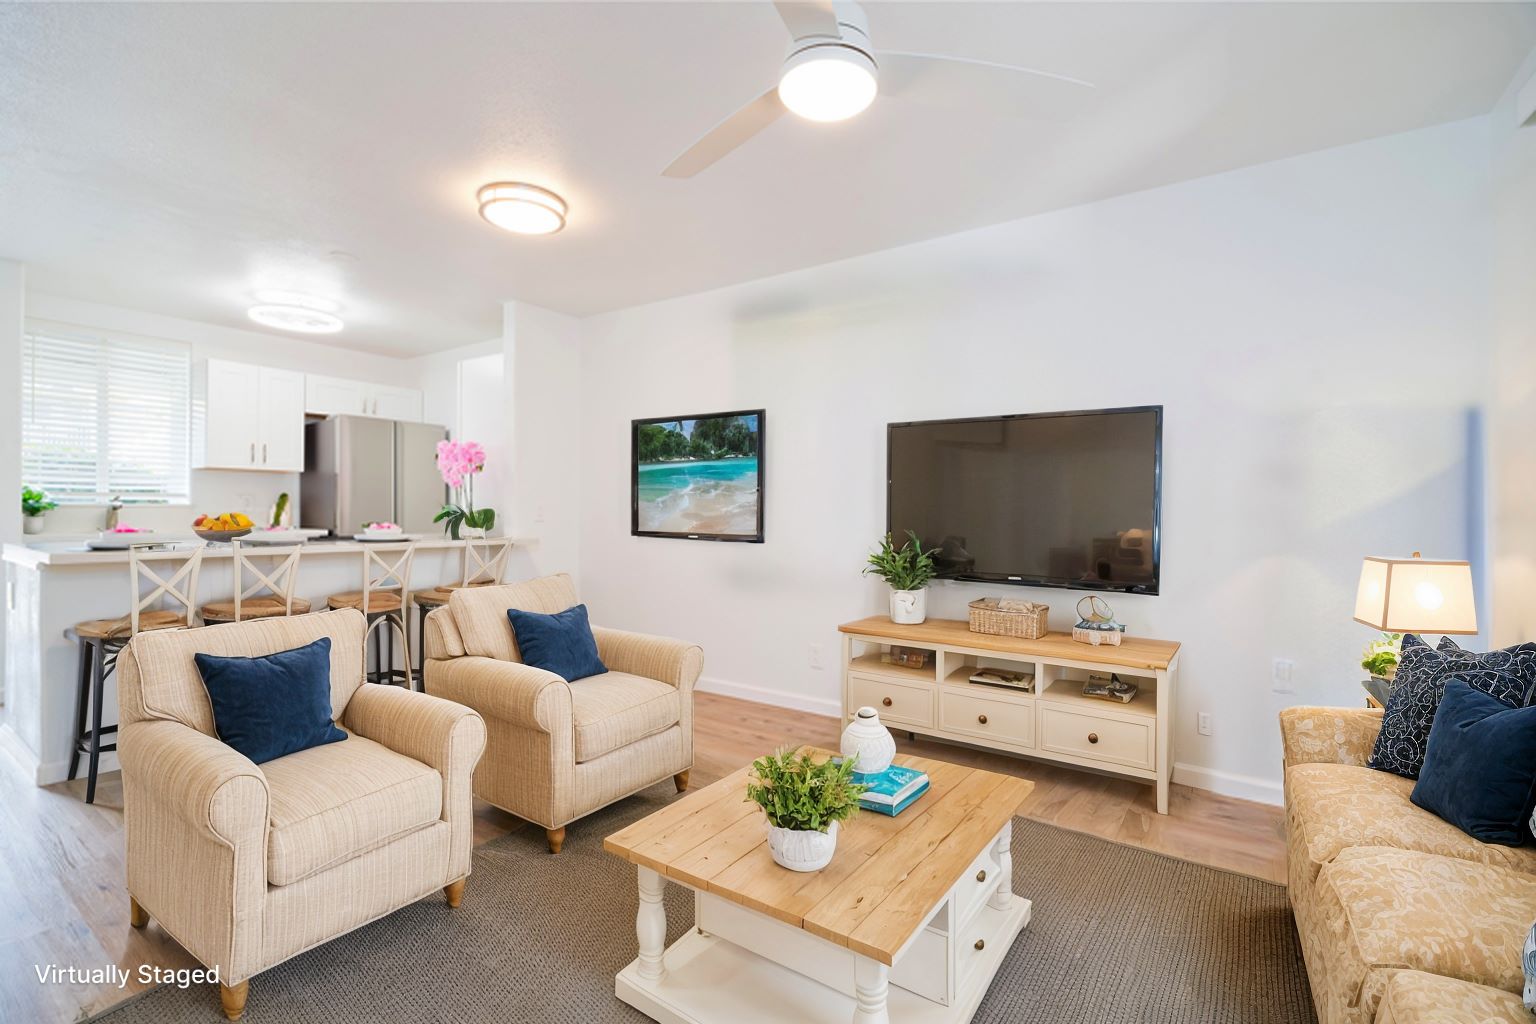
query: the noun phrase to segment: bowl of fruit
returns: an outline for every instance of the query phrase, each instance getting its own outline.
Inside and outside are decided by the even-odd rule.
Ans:
[[[254,526],[253,522],[246,514],[237,512],[217,515],[201,515],[193,522],[193,529],[197,536],[207,541],[226,542],[249,534]]]

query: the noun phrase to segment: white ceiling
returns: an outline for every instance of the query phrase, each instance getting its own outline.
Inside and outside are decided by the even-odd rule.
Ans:
[[[1041,67],[1097,82],[1088,99],[1035,112],[959,106],[938,80],[886,97],[852,122],[821,126],[787,117],[694,180],[663,179],[660,169],[718,120],[773,83],[788,36],[770,3],[14,5],[0,6],[0,255],[26,262],[35,289],[238,327],[257,288],[303,289],[341,300],[349,327],[334,343],[404,356],[498,335],[501,301],[513,298],[582,315],[747,280],[1090,200],[1487,112],[1536,40],[1536,4],[868,4],[872,33],[879,48],[936,51]],[[478,219],[472,198],[478,185],[507,178],[555,188],[573,207],[566,231],[544,239],[509,236]]]

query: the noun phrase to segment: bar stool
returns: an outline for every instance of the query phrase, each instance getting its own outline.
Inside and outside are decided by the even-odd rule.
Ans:
[[[234,562],[233,572],[235,592],[233,600],[206,603],[199,611],[206,624],[237,622],[252,619],[307,614],[311,609],[310,601],[294,596],[302,547],[298,545],[277,547],[243,545],[239,539],[232,540]],[[269,560],[270,569],[264,571],[257,559]],[[254,579],[250,586],[245,585],[248,578]]]
[[[117,725],[101,726],[104,679],[114,671],[117,657],[133,636],[146,631],[190,628],[195,622],[198,580],[204,548],[201,543],[194,547],[170,549],[141,545],[128,548],[131,601],[129,614],[119,618],[81,621],[65,631],[65,638],[79,645],[79,657],[75,725],[68,777],[75,779],[82,753],[88,756],[87,804],[94,803],[100,753],[117,749],[115,743],[103,746],[102,736],[116,733]],[[155,570],[156,564],[171,563],[166,576]],[[170,608],[154,608],[163,597]],[[88,712],[91,728],[85,727]]]
[[[404,683],[409,690],[415,688],[407,633],[405,627],[409,615],[410,577],[415,551],[415,543],[367,543],[362,552],[362,590],[331,595],[326,602],[329,609],[354,608],[362,611],[366,617],[365,654],[369,637],[374,637],[374,671],[365,676],[370,683]],[[393,668],[394,638],[391,629],[400,635],[405,667],[403,671]]]
[[[411,600],[417,611],[415,618],[418,641],[417,675],[424,674],[425,623],[427,615],[437,608],[447,604],[454,590],[477,586],[498,585],[503,583],[514,542],[507,540],[477,540],[468,539],[461,550],[461,570],[458,582],[440,585],[413,593]]]

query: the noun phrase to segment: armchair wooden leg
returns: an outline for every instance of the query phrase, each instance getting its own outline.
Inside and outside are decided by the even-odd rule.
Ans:
[[[249,979],[233,986],[220,985],[220,993],[223,1011],[229,1021],[239,1021],[245,1009],[249,988]]]
[[[447,903],[450,908],[460,907],[467,879],[462,878],[445,886],[444,892]]]
[[[566,827],[562,827],[554,829],[546,829],[546,835],[549,849],[552,854],[559,854],[565,841],[566,831]]]
[[[132,927],[136,929],[141,929],[147,926],[150,916],[144,908],[130,895],[129,899],[130,905],[130,922]]]
[[[682,793],[686,791],[688,787],[690,771],[686,770],[674,775],[673,778],[677,793]]]

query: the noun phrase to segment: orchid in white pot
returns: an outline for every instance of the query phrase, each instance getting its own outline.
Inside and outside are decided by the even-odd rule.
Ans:
[[[444,482],[452,489],[454,500],[444,506],[434,518],[434,522],[443,522],[445,530],[455,541],[461,539],[461,531],[469,531],[471,535],[486,536],[496,523],[496,513],[494,509],[474,507],[473,480],[484,468],[486,456],[483,446],[475,441],[438,441],[436,463]]]

